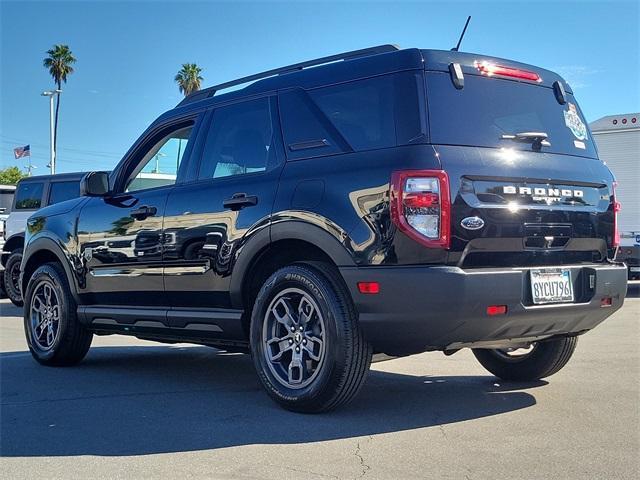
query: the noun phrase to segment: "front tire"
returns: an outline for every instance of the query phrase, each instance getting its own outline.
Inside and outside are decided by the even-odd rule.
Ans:
[[[12,251],[8,258],[3,272],[4,288],[7,296],[16,307],[23,307],[23,301],[19,283],[20,266],[22,259],[22,249],[17,249]]]
[[[577,345],[577,337],[567,337],[534,343],[528,353],[520,354],[506,350],[486,349],[474,349],[473,353],[483,367],[496,376],[504,380],[515,381],[535,381],[553,375],[565,366],[571,357]]]
[[[92,341],[92,332],[84,328],[77,319],[76,306],[65,273],[59,264],[49,263],[38,268],[30,278],[26,289],[24,315],[24,328],[29,349],[35,360],[44,365],[55,366],[70,366],[78,363],[86,356]]]
[[[275,272],[264,284],[257,296],[251,317],[251,348],[253,361],[261,381],[270,396],[286,409],[299,412],[314,413],[331,410],[350,401],[362,387],[371,362],[372,350],[359,328],[357,317],[353,304],[337,272],[329,266],[321,263],[289,265]]]

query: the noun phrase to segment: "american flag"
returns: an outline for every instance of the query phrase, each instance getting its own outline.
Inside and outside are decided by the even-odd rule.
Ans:
[[[14,148],[14,153],[15,159],[19,159],[20,158],[29,156],[30,158],[30,145],[26,145],[26,146]]]

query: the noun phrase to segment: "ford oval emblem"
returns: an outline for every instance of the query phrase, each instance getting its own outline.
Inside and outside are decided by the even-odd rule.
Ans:
[[[468,217],[464,218],[461,222],[462,227],[468,230],[478,230],[484,227],[485,223],[480,217],[475,216],[473,217]]]

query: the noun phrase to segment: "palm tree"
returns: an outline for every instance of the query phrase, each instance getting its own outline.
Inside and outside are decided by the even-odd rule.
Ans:
[[[49,72],[56,84],[58,90],[61,90],[62,82],[66,83],[68,75],[72,74],[75,71],[71,65],[75,63],[76,59],[73,55],[68,45],[56,44],[53,48],[47,51],[48,56],[43,61],[43,66],[49,69]],[[54,151],[56,150],[57,140],[57,134],[58,118],[60,102],[60,96],[58,93],[56,101],[54,132]]]
[[[184,94],[185,97],[194,92],[200,90],[203,79],[201,75],[202,69],[193,63],[185,63],[176,75],[174,79],[178,85],[180,92]]]

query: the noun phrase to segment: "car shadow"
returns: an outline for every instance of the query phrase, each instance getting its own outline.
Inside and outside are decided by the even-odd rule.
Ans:
[[[283,410],[270,400],[260,387],[249,356],[225,353],[206,347],[131,346],[133,347],[93,347],[82,365],[71,368],[48,368],[36,364],[28,352],[13,352],[0,355],[0,373],[2,404],[0,408],[0,456],[59,456],[82,455],[120,456],[204,450],[251,444],[284,444],[314,442],[409,430],[497,415],[533,406],[536,402],[531,394],[514,390],[546,384],[541,382],[500,386],[492,376],[427,377],[372,371],[360,395],[350,404],[337,411],[319,415],[296,414]]]

